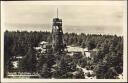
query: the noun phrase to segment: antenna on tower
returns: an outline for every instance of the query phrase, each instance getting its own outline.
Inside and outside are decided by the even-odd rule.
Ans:
[[[57,19],[58,17],[58,7],[57,9]]]

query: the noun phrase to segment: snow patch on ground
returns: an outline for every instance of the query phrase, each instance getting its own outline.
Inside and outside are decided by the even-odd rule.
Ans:
[[[118,78],[121,79],[123,79],[123,74],[119,74]]]
[[[14,68],[18,68],[18,61],[13,61],[12,63]]]
[[[84,73],[85,79],[96,79],[96,76],[91,77],[91,75],[89,78],[87,75],[89,72],[92,76],[93,73],[93,71],[92,70],[88,70],[85,68],[83,68],[77,65],[77,68],[82,69],[82,70]]]

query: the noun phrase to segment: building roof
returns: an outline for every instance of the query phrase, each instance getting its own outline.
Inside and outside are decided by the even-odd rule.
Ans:
[[[88,48],[84,48],[84,51],[88,51]]]
[[[42,47],[34,47],[34,49],[38,50],[42,49]]]
[[[39,43],[41,44],[47,44],[48,42],[43,41],[41,42]]]
[[[83,48],[77,47],[73,46],[75,47],[69,46],[67,46],[68,53],[69,52],[82,52],[83,50]]]

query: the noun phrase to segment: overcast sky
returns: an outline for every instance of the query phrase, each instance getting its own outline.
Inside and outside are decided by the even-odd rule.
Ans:
[[[115,2],[117,1],[108,1],[110,2],[102,1],[103,2],[97,1],[90,1],[83,2],[80,6],[80,3],[75,3],[73,6],[73,3],[64,4],[60,3],[60,6],[58,2],[58,4],[53,3],[45,4],[41,2],[40,2],[32,4],[29,4],[33,2],[27,2],[27,1],[22,3],[20,2],[7,2],[3,4],[4,15],[3,19],[5,20],[4,23],[10,25],[14,27],[12,28],[6,28],[9,30],[41,30],[46,31],[44,30],[51,31],[52,21],[53,18],[56,17],[56,10],[58,7],[59,11],[59,19],[60,17],[63,21],[63,28],[64,32],[90,33],[94,33],[95,34],[99,33],[108,34],[122,34],[123,28],[123,23],[124,5],[121,1]]]

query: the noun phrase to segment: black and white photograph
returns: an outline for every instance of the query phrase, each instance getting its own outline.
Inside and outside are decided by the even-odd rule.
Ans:
[[[19,79],[28,80],[34,79],[37,80],[59,80],[63,79],[68,80],[74,80],[78,79],[83,81],[89,80],[108,79],[118,81],[123,81],[127,79],[127,48],[127,44],[126,37],[127,33],[126,20],[126,5],[124,1],[81,1],[75,2],[71,1],[69,2],[65,1],[61,2],[55,1],[47,2],[49,1],[3,1],[2,4],[1,36],[1,71],[3,80],[21,80]]]

